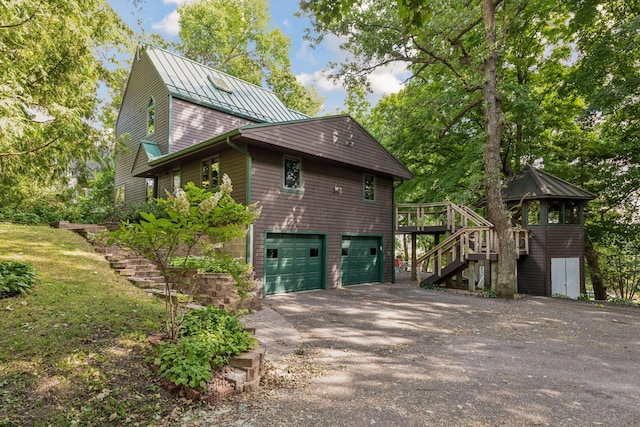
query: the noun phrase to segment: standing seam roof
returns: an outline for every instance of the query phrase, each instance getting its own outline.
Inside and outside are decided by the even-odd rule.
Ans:
[[[158,72],[168,89],[169,93],[180,98],[262,122],[270,123],[303,119],[309,117],[301,113],[288,109],[273,92],[267,90],[209,67],[158,48],[147,47],[145,51],[155,66]],[[219,89],[210,81],[209,76],[220,79],[231,91],[231,93]]]

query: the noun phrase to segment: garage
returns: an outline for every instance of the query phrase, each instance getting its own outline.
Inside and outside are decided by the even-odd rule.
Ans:
[[[271,233],[267,233],[265,241],[265,248],[264,269],[265,273],[264,290],[264,295],[322,289],[325,281],[324,272],[325,236],[317,234]]]
[[[382,282],[382,238],[378,236],[343,236],[341,247],[341,282],[343,286],[375,282]]]

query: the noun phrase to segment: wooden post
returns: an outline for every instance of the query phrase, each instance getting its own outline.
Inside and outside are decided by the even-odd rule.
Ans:
[[[417,281],[417,267],[416,263],[417,257],[416,253],[417,247],[417,233],[411,233],[411,280],[413,281]]]
[[[490,277],[491,289],[495,291],[496,289],[497,284],[498,268],[498,262],[496,261],[491,261],[490,264]]]
[[[469,261],[468,266],[468,290],[472,292],[475,291],[476,279],[477,275],[476,274],[477,262],[475,261]]]

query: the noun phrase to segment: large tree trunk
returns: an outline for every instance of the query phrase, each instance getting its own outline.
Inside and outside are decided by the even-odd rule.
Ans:
[[[599,263],[598,253],[587,236],[584,243],[585,259],[589,266],[590,277],[594,291],[594,300],[607,300],[607,295]]]
[[[483,99],[485,106],[485,141],[484,152],[485,174],[485,184],[488,212],[490,221],[494,224],[497,241],[497,249],[499,254],[496,293],[500,298],[513,298],[517,290],[517,282],[516,275],[517,261],[511,224],[502,198],[501,161],[500,154],[502,130],[503,125],[501,105],[499,101],[497,83],[497,70],[498,48],[496,42],[496,25],[495,21],[496,5],[493,0],[482,0],[483,16],[486,43],[488,51],[484,66],[485,81],[483,91]]]

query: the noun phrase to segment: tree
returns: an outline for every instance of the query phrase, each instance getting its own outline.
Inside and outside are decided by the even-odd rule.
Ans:
[[[186,57],[260,86],[264,83],[275,92],[287,107],[309,115],[315,115],[320,109],[321,101],[313,88],[308,88],[298,82],[292,72],[289,58],[290,40],[278,29],[268,30],[269,15],[266,0],[238,0],[230,2],[225,0],[199,0],[181,6],[178,10],[180,15],[180,41],[177,47]]]
[[[498,71],[499,55],[505,42],[498,38],[496,15],[498,6],[505,19],[501,34],[506,33],[509,24],[524,6],[520,4],[509,5],[491,0],[476,2],[453,1],[446,4],[421,0],[400,0],[397,6],[380,1],[366,2],[354,0],[330,1],[317,0],[301,3],[303,9],[312,13],[316,30],[322,35],[331,32],[346,38],[343,46],[354,54],[354,61],[342,65],[344,74],[362,76],[380,66],[397,60],[410,63],[414,78],[419,78],[428,67],[434,66],[457,82],[460,110],[452,119],[451,126],[460,121],[470,109],[482,106],[484,122],[483,133],[484,184],[490,221],[494,224],[500,256],[496,291],[499,296],[510,298],[516,293],[516,251],[507,210],[502,200],[501,151],[502,133],[504,126]]]
[[[235,202],[231,196],[232,186],[229,177],[225,174],[218,192],[213,193],[198,187],[191,182],[186,185],[183,192],[176,195],[169,195],[167,199],[159,198],[155,200],[166,212],[167,218],[160,218],[149,212],[140,213],[142,220],[138,223],[121,223],[120,228],[110,234],[109,244],[116,243],[150,260],[157,266],[164,278],[170,324],[169,334],[171,339],[177,338],[180,327],[178,308],[178,301],[173,297],[173,292],[185,277],[188,259],[194,249],[199,248],[208,256],[212,256],[223,243],[244,236],[248,226],[257,218],[260,212],[256,205],[244,206]],[[170,268],[172,259],[177,257],[183,260],[177,272]]]
[[[16,202],[39,191],[35,189],[58,184],[66,185],[73,165],[80,167],[90,160],[99,158],[105,145],[111,144],[112,140],[96,128],[100,106],[98,89],[101,84],[114,89],[121,83],[117,71],[117,54],[128,46],[130,32],[104,0],[25,0],[0,8],[0,49],[2,56],[0,63],[0,169],[0,186],[3,203]]]

